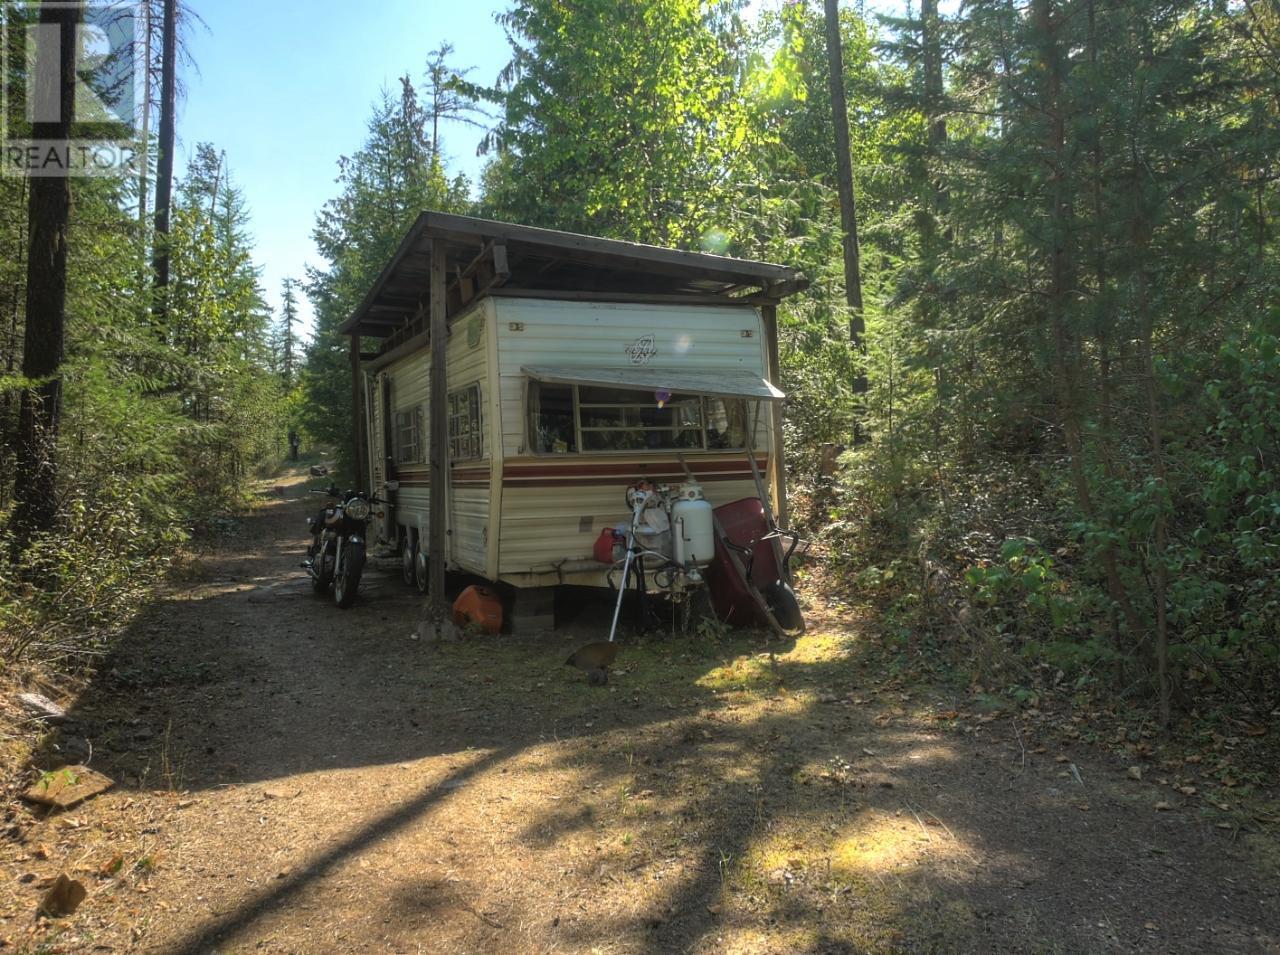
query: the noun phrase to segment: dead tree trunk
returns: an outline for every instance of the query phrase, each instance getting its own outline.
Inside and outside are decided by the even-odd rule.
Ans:
[[[948,137],[944,106],[944,87],[941,40],[941,24],[938,12],[938,0],[921,0],[921,35],[923,54],[925,110],[928,127],[928,145],[930,190],[936,216],[945,214],[949,203],[949,194],[939,176],[938,165]]]
[[[152,38],[153,25],[152,14],[152,0],[145,0],[142,10],[144,35],[143,44],[143,100],[141,106],[141,158],[138,175],[138,222],[141,233],[145,236],[148,215],[149,195],[149,170],[152,83],[151,76],[151,67],[153,55]]]
[[[29,234],[24,343],[22,373],[29,383],[21,394],[15,466],[15,507],[12,524],[15,555],[25,549],[34,535],[52,528],[57,515],[57,440],[61,408],[62,387],[61,370],[64,355],[67,248],[67,233],[72,200],[69,176],[40,176],[32,178],[28,208]],[[68,144],[74,120],[78,28],[83,11],[81,3],[46,3],[41,6],[34,93],[37,120],[32,127],[33,140]]]
[[[159,128],[159,150],[155,188],[155,230],[153,258],[154,286],[154,298],[153,311],[157,324],[163,327],[166,323],[168,308],[168,289],[170,273],[170,211],[172,192],[176,125],[177,0],[164,0],[164,17],[162,43],[161,112]]]
[[[847,303],[850,309],[849,326],[850,340],[855,349],[862,350],[865,329],[860,269],[856,203],[853,178],[848,114],[843,77],[843,56],[837,0],[824,0],[827,51],[829,64],[829,87],[832,104],[837,178],[843,238],[843,254]],[[866,390],[866,376],[860,375],[854,387],[861,392]]]

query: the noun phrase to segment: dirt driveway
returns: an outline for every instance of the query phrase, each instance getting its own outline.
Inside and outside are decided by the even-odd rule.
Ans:
[[[610,687],[596,690],[560,662],[594,623],[542,640],[484,639],[432,647],[410,638],[420,605],[391,572],[373,572],[356,607],[345,613],[314,597],[297,571],[310,503],[295,482],[248,518],[236,546],[205,560],[200,581],[174,591],[146,614],[78,702],[55,744],[120,781],[115,790],[61,816],[41,818],[21,809],[3,848],[0,934],[18,951],[277,952],[1280,952],[1280,888],[1273,847],[1222,822],[1204,802],[1159,785],[1155,766],[1139,781],[1098,751],[1038,740],[1034,723],[903,688],[867,667],[859,655],[868,627],[833,617],[770,662],[756,637],[656,639],[629,648]],[[75,916],[55,922],[32,922],[41,883],[62,870],[84,881],[90,894]]]

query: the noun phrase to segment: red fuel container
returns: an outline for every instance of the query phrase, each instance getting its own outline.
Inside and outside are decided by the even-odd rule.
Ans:
[[[620,541],[619,536],[614,528],[605,528],[596,540],[593,546],[593,558],[599,562],[612,565],[615,561],[615,547]]]
[[[462,592],[453,604],[453,619],[455,624],[463,627],[474,624],[487,633],[495,635],[501,632],[503,621],[503,612],[501,599],[491,588],[481,585],[471,585]]]

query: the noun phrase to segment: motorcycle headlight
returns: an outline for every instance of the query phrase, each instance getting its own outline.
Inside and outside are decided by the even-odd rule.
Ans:
[[[368,502],[359,498],[354,498],[347,502],[345,509],[346,515],[353,520],[362,521],[368,519],[370,512],[370,506]]]

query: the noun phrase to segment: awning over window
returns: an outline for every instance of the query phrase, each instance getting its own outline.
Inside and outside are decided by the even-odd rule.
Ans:
[[[607,368],[564,366],[525,366],[521,370],[531,378],[548,383],[610,387],[648,391],[663,390],[678,393],[770,400],[782,400],[786,395],[760,375],[738,369],[684,369],[676,371],[644,367]]]

